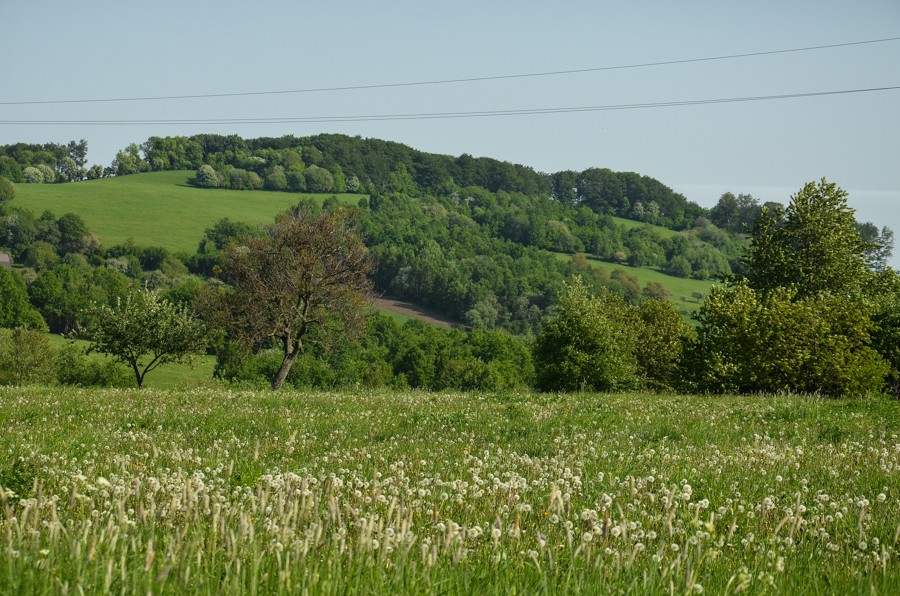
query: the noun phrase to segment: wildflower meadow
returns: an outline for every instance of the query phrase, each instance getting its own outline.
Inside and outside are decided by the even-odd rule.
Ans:
[[[708,397],[637,394],[319,393],[259,393],[207,388],[176,391],[33,388],[0,388],[0,590],[2,594],[103,594],[572,593],[760,594],[773,593],[895,593],[900,583],[897,549],[900,536],[900,402],[882,399],[852,401],[790,396]]]

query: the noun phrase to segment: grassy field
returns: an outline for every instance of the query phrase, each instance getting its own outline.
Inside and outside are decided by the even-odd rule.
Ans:
[[[649,282],[656,282],[662,284],[671,294],[670,299],[679,311],[685,316],[689,316],[698,310],[702,302],[692,295],[696,292],[706,295],[714,282],[707,280],[700,280],[671,276],[655,269],[603,262],[593,257],[587,257],[591,267],[603,268],[610,272],[616,269],[624,270],[628,275],[635,276],[643,287]],[[570,260],[574,256],[566,253],[554,253],[559,260]]]
[[[616,223],[620,225],[627,231],[635,228],[648,227],[655,231],[663,238],[675,237],[679,232],[660,226],[649,224],[642,222],[616,217],[610,218]]]
[[[645,395],[512,395],[401,393],[258,393],[205,389],[166,392],[0,387],[0,542],[0,593],[249,594],[441,593],[446,594],[579,593],[686,594],[786,593],[889,594],[900,584],[897,550],[900,521],[900,401],[841,401],[796,397],[688,397]]]
[[[195,174],[191,171],[158,172],[65,184],[21,184],[17,186],[18,194],[12,204],[30,209],[37,215],[48,209],[58,217],[69,211],[78,213],[106,247],[133,238],[139,246],[162,246],[170,250],[195,252],[205,229],[225,217],[250,224],[269,224],[276,214],[297,204],[300,194],[263,191],[234,191],[218,189],[201,189],[187,185],[187,180]],[[340,200],[356,204],[361,195],[337,195]],[[301,196],[323,198],[332,194],[320,195],[305,194]]]

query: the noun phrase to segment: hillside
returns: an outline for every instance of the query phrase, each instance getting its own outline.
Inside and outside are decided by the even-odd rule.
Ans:
[[[255,225],[270,223],[276,214],[296,205],[299,195],[258,191],[207,190],[188,185],[187,180],[195,175],[193,171],[164,171],[62,184],[19,184],[17,197],[11,205],[29,209],[37,215],[47,209],[58,216],[72,211],[82,217],[90,230],[96,232],[104,246],[120,244],[131,238],[140,246],[160,246],[172,251],[195,252],[204,230],[223,218]],[[354,203],[359,199],[359,195],[339,195],[339,199]],[[304,194],[318,199],[329,195]]]
[[[331,210],[341,204],[352,206],[356,226],[377,264],[374,280],[377,293],[426,309],[440,318],[473,328],[501,328],[521,336],[535,333],[569,278],[580,273],[595,292],[604,287],[633,304],[666,294],[686,317],[697,307],[697,295],[706,291],[710,281],[729,274],[744,252],[745,240],[712,224],[708,212],[650,176],[601,168],[545,174],[526,166],[464,154],[457,157],[427,153],[399,143],[339,135],[245,139],[235,136],[202,134],[189,137],[151,137],[143,145],[132,144],[120,151],[100,179],[85,180],[80,170],[60,169],[33,160],[67,147],[18,145],[0,146],[10,173],[18,166],[21,178],[51,180],[57,183],[23,183],[11,207],[31,210],[0,222],[15,259],[39,272],[76,250],[96,265],[111,266],[135,280],[163,267],[152,283],[174,286],[185,270],[201,277],[211,276],[229,237],[250,233],[279,213],[305,200]],[[50,221],[44,214],[76,213],[82,220]],[[553,253],[586,254],[595,264],[557,257]],[[84,245],[77,229],[95,233]],[[750,196],[746,211],[760,208]],[[602,262],[629,266],[598,266]],[[67,240],[60,244],[62,227]]]
[[[20,184],[18,195],[12,205],[28,209],[38,214],[48,209],[58,215],[71,211],[81,216],[90,230],[94,231],[106,247],[132,240],[139,246],[160,246],[170,251],[191,254],[196,250],[205,230],[223,218],[254,225],[268,224],[277,213],[294,206],[302,196],[320,201],[334,195],[340,202],[355,205],[369,197],[358,194],[296,193],[198,188],[187,183],[194,173],[189,171],[161,171],[65,184]],[[710,282],[667,275],[654,268],[605,263],[592,256],[588,261],[595,267],[623,271],[643,287],[649,282],[662,284],[679,310],[687,317],[700,305],[695,293],[707,293]],[[406,300],[408,304],[397,306],[397,301],[381,301],[379,309],[397,314],[401,321],[409,317],[433,321],[432,314],[463,322],[465,311],[448,312],[425,296],[406,293],[388,281],[380,290]],[[623,233],[652,234],[662,240],[676,238],[678,233],[663,227],[612,216],[608,225],[619,226]],[[433,310],[428,316],[410,304],[417,303]],[[557,254],[555,258],[561,263],[568,263],[569,255]],[[481,215],[482,226],[493,225]],[[434,222],[435,211],[430,211],[429,224]],[[435,222],[445,226],[450,225],[449,220]],[[395,217],[388,225],[396,225]],[[478,201],[488,200],[479,196]]]

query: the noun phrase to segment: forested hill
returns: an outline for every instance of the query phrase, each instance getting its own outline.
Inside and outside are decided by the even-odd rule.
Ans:
[[[706,211],[652,177],[630,172],[616,172],[603,168],[591,168],[581,172],[569,171],[545,174],[526,166],[466,154],[456,157],[423,152],[396,142],[333,134],[315,136],[245,139],[235,135],[228,136],[204,134],[188,137],[151,137],[139,147],[133,144],[120,152],[111,166],[117,176],[145,171],[196,169],[207,163],[218,172],[218,184],[230,188],[265,188],[273,190],[324,192],[402,192],[411,196],[421,195],[446,196],[466,187],[479,187],[492,192],[518,193],[529,196],[547,196],[566,206],[585,205],[598,214],[616,216],[681,230],[687,228]],[[301,176],[310,167],[313,171]]]
[[[181,199],[209,200],[211,192],[243,206],[230,215],[234,222],[245,223],[238,212],[268,193],[231,191],[271,191],[274,196],[305,194],[325,197],[326,209],[341,204],[356,208],[359,228],[379,266],[374,277],[378,291],[427,307],[473,327],[503,327],[516,332],[533,332],[567,278],[578,272],[593,286],[603,286],[635,303],[647,298],[668,296],[675,301],[699,293],[685,278],[708,281],[729,274],[743,253],[744,239],[713,224],[719,218],[740,230],[746,215],[753,216],[760,208],[751,197],[742,197],[738,210],[708,212],[651,177],[599,168],[545,174],[528,167],[464,154],[458,157],[421,152],[400,143],[340,135],[246,139],[240,137],[204,134],[187,137],[150,137],[143,145],[132,144],[120,151],[110,166],[86,168],[84,142],[66,146],[20,144],[0,147],[0,174],[25,183],[21,188],[24,202],[36,209],[50,198],[34,184],[111,177],[109,182],[137,201],[173,175],[194,185],[193,190],[178,186]],[[41,242],[56,247],[55,238],[38,232],[42,225],[36,215],[21,210],[0,220],[0,234],[24,240],[5,243],[12,257],[41,274]],[[172,254],[192,272],[208,276],[223,244],[214,239],[232,230],[226,222],[221,229],[197,230],[198,252]],[[93,202],[110,185],[100,180],[90,184],[64,185]],[[135,246],[111,246],[106,259],[117,259],[135,252]],[[596,267],[598,261],[631,266],[639,278],[614,269]],[[60,196],[62,209],[78,211],[77,203]],[[152,203],[158,208],[169,190],[160,188]],[[116,224],[104,216],[90,225],[100,227]],[[134,237],[138,248],[159,241]],[[43,195],[44,201],[30,202],[31,195]],[[148,177],[131,175],[154,171]]]

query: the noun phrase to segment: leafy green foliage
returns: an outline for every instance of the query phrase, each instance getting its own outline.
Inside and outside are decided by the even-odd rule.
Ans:
[[[654,390],[672,390],[677,384],[678,367],[685,339],[693,335],[692,329],[670,302],[658,297],[641,303],[638,307],[632,309],[632,324],[634,328],[632,347],[636,360],[640,377],[645,387]]]
[[[41,272],[29,287],[29,295],[32,303],[45,319],[51,331],[66,334],[80,326],[84,327],[90,324],[92,313],[90,307],[93,302],[112,307],[118,300],[125,296],[129,281],[122,273],[106,267],[82,269],[64,263],[54,268]]]
[[[755,291],[747,282],[741,281],[712,288],[699,312],[697,337],[688,347],[681,369],[685,379],[684,389],[706,392],[747,393],[784,391],[824,394],[834,396],[863,396],[882,390],[886,368],[878,353],[869,346],[874,327],[869,317],[871,308],[866,301],[846,295],[820,294],[804,297],[795,286],[774,288],[766,292]]]
[[[218,175],[214,169],[210,166],[205,164],[198,168],[194,180],[194,185],[204,188],[217,188],[220,184],[220,180]]]
[[[56,372],[56,379],[60,384],[83,387],[117,387],[124,388],[133,386],[134,382],[131,371],[113,359],[100,359],[92,358],[86,354],[84,349],[69,342],[57,349],[54,364]]]
[[[414,319],[402,324],[382,315],[375,315],[370,319],[366,334],[357,342],[346,339],[324,343],[313,331],[307,348],[291,369],[285,383],[294,387],[327,389],[388,387],[400,389],[412,388],[434,390],[456,389],[492,391],[529,389],[532,385],[534,370],[529,342],[501,331],[477,330],[470,332],[459,330],[443,330]],[[217,360],[215,376],[229,382],[264,388],[279,369],[282,357],[277,349],[265,349],[256,354],[234,341],[222,341],[216,345]]]
[[[0,385],[52,384],[56,379],[54,361],[54,353],[45,334],[40,332],[22,327],[17,327],[13,330],[0,329]]]
[[[890,368],[888,379],[889,388],[895,397],[900,397],[900,274],[889,268],[877,274],[868,291],[874,302],[874,308],[872,314],[872,320],[875,326],[872,332],[872,346],[884,359],[888,364]]]
[[[864,254],[868,266],[872,271],[881,272],[885,270],[887,266],[887,262],[893,253],[894,237],[894,231],[884,225],[880,231],[877,226],[870,222],[857,223],[857,228],[861,239],[865,245]]]
[[[131,367],[138,387],[142,386],[146,374],[164,364],[189,361],[193,355],[204,350],[206,343],[204,326],[184,308],[173,305],[154,292],[145,290],[128,292],[123,300],[118,300],[114,308],[104,304],[93,304],[91,325],[85,329],[79,329],[78,334],[91,342],[90,350],[106,354]]]
[[[543,391],[614,391],[637,386],[637,361],[631,349],[631,338],[626,320],[627,310],[625,302],[613,295],[590,296],[579,276],[572,284],[567,284],[559,300],[555,314],[545,321],[536,339],[534,351],[537,387]]]
[[[796,285],[800,296],[812,296],[824,291],[839,293],[859,289],[867,278],[864,252],[866,247],[859,236],[853,210],[847,205],[847,193],[823,178],[819,183],[809,182],[794,196],[785,212],[764,210],[753,231],[752,243],[744,264],[751,288],[765,290],[792,285]]]
[[[9,328],[22,326],[34,329],[42,330],[46,328],[46,324],[39,313],[32,307],[29,301],[25,282],[17,272],[8,270],[0,266],[0,328]]]
[[[0,177],[0,204],[13,200],[16,195],[16,187],[7,177]]]

